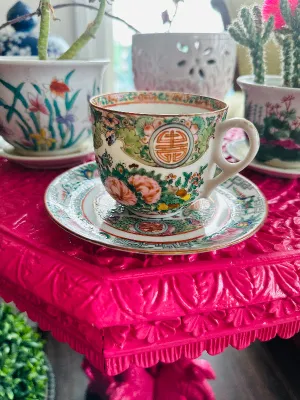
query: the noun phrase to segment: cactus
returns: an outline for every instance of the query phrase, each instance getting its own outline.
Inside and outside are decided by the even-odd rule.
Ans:
[[[300,9],[298,4],[298,6],[294,13],[292,11],[288,0],[280,0],[280,10],[282,15],[285,22],[285,27],[279,31],[276,35],[277,40],[282,47],[283,68],[284,80],[284,86],[291,86],[295,88],[300,88],[300,32],[299,34],[300,26]]]
[[[281,47],[281,59],[282,63],[283,81],[284,86],[289,87],[293,86],[292,85],[292,75],[293,53],[293,42],[291,36],[289,35],[284,36],[281,31],[277,31],[276,33],[275,31],[275,37],[277,42]]]
[[[253,66],[254,79],[256,83],[263,84],[265,77],[264,49],[264,45],[268,42],[272,32],[274,24],[274,19],[272,15],[266,23],[263,22],[260,8],[257,6],[250,7],[252,8],[243,7],[240,12],[239,17],[231,25],[228,30],[233,39],[245,47],[249,48]]]

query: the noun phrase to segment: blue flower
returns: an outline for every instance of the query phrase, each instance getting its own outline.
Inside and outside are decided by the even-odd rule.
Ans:
[[[56,118],[56,122],[62,124],[66,125],[70,130],[71,125],[75,122],[75,116],[73,114],[69,113],[68,113],[64,116],[59,116]]]

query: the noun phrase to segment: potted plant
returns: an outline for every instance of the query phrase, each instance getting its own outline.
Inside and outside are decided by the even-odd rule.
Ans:
[[[74,152],[91,134],[91,129],[87,98],[100,93],[103,73],[108,62],[107,60],[74,60],[79,52],[95,35],[105,14],[106,0],[96,0],[98,4],[95,19],[87,27],[81,36],[72,44],[68,50],[57,59],[48,59],[48,40],[51,20],[55,19],[55,12],[51,4],[51,0],[41,0],[36,12],[16,19],[32,18],[32,14],[40,15],[40,29],[38,41],[38,58],[8,57],[0,57],[0,133],[20,154],[37,156],[52,155]],[[17,22],[10,20],[7,24]]]
[[[37,332],[26,322],[25,316],[19,313],[11,306],[2,302],[0,305],[0,349],[1,353],[0,374],[0,400],[54,400],[55,396],[54,378],[51,367],[43,350],[44,343]]]
[[[167,90],[200,94],[223,99],[232,86],[236,61],[236,47],[228,32],[216,33],[171,33],[170,29],[176,17],[178,9],[183,0],[173,0],[174,10],[171,18],[167,10],[162,13],[162,21],[168,28],[165,33],[135,34],[133,38],[132,49],[132,60],[135,86],[137,90]]]
[[[300,43],[299,39],[300,19],[300,5],[297,0],[265,0],[262,9],[258,6],[242,8],[238,17],[229,28],[229,33],[241,45],[249,48],[253,66],[253,75],[239,77],[237,81],[245,93],[245,117],[254,123],[260,135],[260,148],[256,158],[261,162],[280,168],[300,168]],[[265,75],[265,66],[264,62],[265,46],[272,35],[281,47],[282,76]]]

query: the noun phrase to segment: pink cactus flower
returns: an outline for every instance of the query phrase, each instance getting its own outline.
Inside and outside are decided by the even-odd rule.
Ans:
[[[285,26],[285,22],[280,9],[280,0],[265,0],[263,6],[262,11],[264,20],[266,21],[272,16],[274,16],[275,25],[275,29],[278,30],[284,27]],[[292,11],[294,13],[298,5],[298,0],[288,0],[289,3]]]

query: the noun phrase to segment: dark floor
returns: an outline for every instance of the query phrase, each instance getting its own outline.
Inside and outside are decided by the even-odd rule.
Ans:
[[[212,384],[217,400],[300,400],[300,351],[297,351],[291,342],[277,339],[267,344],[255,343],[244,351],[239,351],[229,348],[222,354],[212,357],[206,354],[202,357],[209,360],[217,375],[217,380]],[[87,381],[80,368],[82,357],[74,352],[66,345],[57,342],[49,335],[47,347],[47,353],[52,363],[56,377],[57,391],[56,400],[84,400]]]

